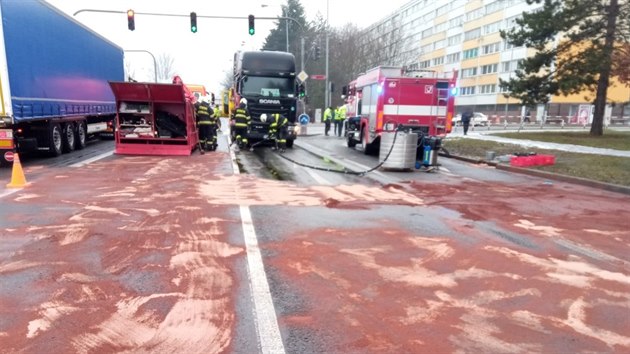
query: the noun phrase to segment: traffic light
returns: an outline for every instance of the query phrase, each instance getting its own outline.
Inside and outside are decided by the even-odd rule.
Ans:
[[[300,84],[299,86],[298,84],[298,94],[300,98],[301,98],[305,97],[305,89],[304,84]]]
[[[131,9],[127,11],[128,25],[128,29],[132,31],[136,30],[135,29],[135,14],[134,10],[131,10]]]
[[[449,93],[451,96],[455,96],[458,95],[460,89],[453,84],[450,85]]]
[[[211,104],[214,105],[215,103],[215,94],[213,93],[211,93]]]
[[[191,31],[192,33],[196,33],[198,28],[197,25],[197,16],[195,12],[191,12],[190,15],[190,21]]]
[[[255,19],[254,15],[250,15],[248,16],[249,28],[249,33],[250,35],[254,35],[255,33],[254,21]]]
[[[321,47],[317,46],[315,48],[315,60],[319,60],[320,58],[320,48]]]

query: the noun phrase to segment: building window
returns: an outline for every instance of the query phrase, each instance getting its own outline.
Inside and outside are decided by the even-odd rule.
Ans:
[[[471,77],[477,75],[477,68],[476,67],[472,68],[462,69],[461,74],[461,78],[466,78]]]
[[[517,24],[516,20],[522,17],[523,16],[519,14],[505,19],[505,27],[506,29],[510,29],[516,26],[517,26]]]
[[[464,15],[460,15],[462,16],[459,16],[450,20],[449,21],[449,28],[453,28],[462,25],[464,21]]]
[[[449,63],[455,63],[460,61],[460,53],[458,52],[456,53],[448,54],[446,57],[446,62]]]
[[[491,33],[498,32],[501,28],[502,21],[498,21],[484,26],[484,35],[490,34]]]
[[[483,75],[487,74],[496,73],[498,70],[498,64],[494,63],[496,64],[490,64],[481,66],[481,74]]]
[[[502,68],[502,72],[511,72],[521,68],[523,62],[523,58],[518,60],[506,61],[501,63]]]
[[[443,57],[434,58],[433,61],[433,66],[442,65],[444,62],[444,57],[442,56]]]
[[[473,39],[479,38],[481,34],[481,28],[477,28],[472,30],[471,30],[464,33],[464,39],[465,41]]]
[[[448,38],[448,44],[449,46],[454,45],[461,43],[462,37],[462,35],[460,34],[456,35],[453,36],[449,37]]]
[[[431,36],[433,33],[433,28],[428,28],[430,29],[427,29],[423,31],[422,32],[422,38],[425,38]]]
[[[471,21],[482,17],[485,15],[484,10],[484,8],[480,8],[466,13],[466,21]]]
[[[484,45],[482,48],[482,54],[485,55],[497,52],[499,52],[501,47],[501,42],[497,42],[488,45]]]
[[[474,95],[475,93],[475,86],[469,86],[467,87],[462,87],[461,86],[460,95],[464,96],[469,95]]]
[[[434,33],[437,33],[442,32],[448,29],[448,22],[442,22],[434,27]]]
[[[439,49],[444,48],[446,40],[440,40],[435,42],[434,43],[434,48],[435,50]]]
[[[427,54],[431,52],[433,49],[433,43],[426,45],[422,47],[421,46],[421,51],[423,54]]]
[[[450,9],[450,4],[448,4],[441,7],[436,10],[436,17],[439,16],[446,14]]]
[[[474,48],[466,50],[463,53],[463,58],[466,59],[474,58],[478,56],[478,48]]]
[[[426,60],[421,62],[420,63],[420,68],[426,68],[430,67],[431,63],[431,60]]]
[[[504,1],[503,0],[499,0],[485,6],[485,14],[489,14],[503,9],[504,5]]]
[[[487,94],[496,93],[497,85],[495,84],[489,84],[485,85],[481,85],[480,88],[480,94]]]

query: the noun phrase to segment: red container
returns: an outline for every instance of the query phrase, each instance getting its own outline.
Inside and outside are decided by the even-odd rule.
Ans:
[[[520,167],[524,167],[546,165],[551,165],[555,164],[555,156],[551,155],[533,155],[531,156],[512,156],[510,162],[510,166]]]

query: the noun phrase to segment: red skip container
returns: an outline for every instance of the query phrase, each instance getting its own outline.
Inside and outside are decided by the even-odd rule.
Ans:
[[[533,155],[531,156],[512,156],[510,162],[510,166],[521,167],[537,166],[546,165],[555,165],[555,155]]]

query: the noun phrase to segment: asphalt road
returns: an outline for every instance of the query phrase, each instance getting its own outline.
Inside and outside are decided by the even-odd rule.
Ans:
[[[628,226],[630,198],[624,195],[518,175],[443,158],[436,172],[393,172],[380,170],[361,176],[333,171],[364,171],[378,164],[378,158],[346,147],[342,139],[317,135],[319,127],[308,128],[311,136],[299,137],[296,148],[283,154],[293,162],[266,148],[229,154],[224,139],[217,153],[184,157],[143,157],[107,156],[107,141],[88,150],[103,158],[83,166],[80,159],[58,166],[42,166],[36,161],[24,163],[31,187],[0,198],[0,351],[61,353],[76,352],[315,352],[482,352],[489,353],[552,352],[573,353],[630,351],[630,234]],[[305,169],[298,164],[313,165],[317,169]]]

